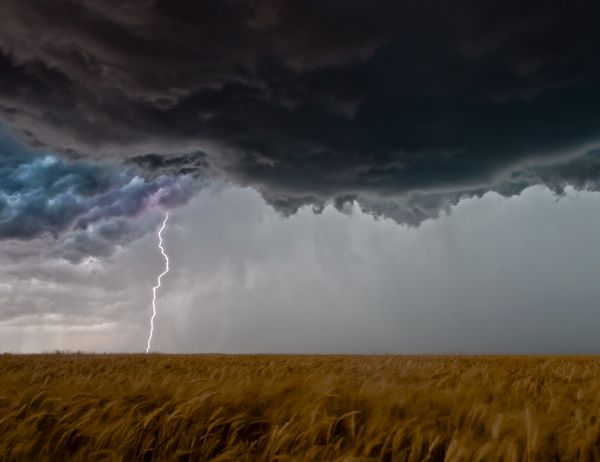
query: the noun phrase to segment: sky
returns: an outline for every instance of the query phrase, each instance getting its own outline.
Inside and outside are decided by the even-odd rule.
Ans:
[[[600,318],[595,306],[600,290],[594,279],[599,258],[600,202],[600,31],[596,26],[600,3],[588,1],[568,2],[413,2],[224,0],[215,2],[127,0],[113,4],[98,0],[6,0],[0,3],[3,26],[0,32],[0,351],[35,352],[61,350],[142,352],[146,345],[153,287],[164,265],[156,236],[167,211],[170,219],[163,235],[172,268],[159,288],[152,351],[257,353],[598,353],[600,346],[594,335]]]

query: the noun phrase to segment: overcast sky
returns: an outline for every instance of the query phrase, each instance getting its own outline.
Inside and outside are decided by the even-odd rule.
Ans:
[[[126,0],[110,4],[103,0],[0,0],[0,351],[84,350],[89,351],[144,351],[150,316],[152,287],[164,266],[155,235],[167,211],[171,217],[163,236],[173,266],[160,287],[153,352],[468,352],[599,352],[600,342],[593,339],[600,317],[595,308],[600,181],[600,1],[493,0],[489,2],[294,0]]]
[[[305,208],[288,219],[277,214],[254,190],[214,185],[175,212],[163,236],[172,267],[159,294],[153,350],[166,352],[437,353],[559,353],[600,352],[598,340],[600,285],[596,283],[600,250],[597,241],[600,230],[600,193],[570,191],[560,201],[544,187],[533,187],[508,200],[492,192],[479,199],[462,200],[448,215],[422,223],[419,228],[408,228],[386,219],[377,220],[355,208],[347,215],[328,206],[320,216]],[[106,258],[89,258],[76,264],[63,260],[2,262],[0,350],[18,352],[60,349],[94,351],[144,351],[148,328],[152,284],[163,265],[154,234],[149,234]]]

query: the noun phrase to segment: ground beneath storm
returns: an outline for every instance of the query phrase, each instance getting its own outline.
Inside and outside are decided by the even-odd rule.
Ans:
[[[292,460],[481,461],[585,461],[600,460],[600,357],[368,356],[172,355],[111,355],[51,354],[47,355],[0,355],[0,460],[73,460],[172,461],[233,460],[282,461]]]

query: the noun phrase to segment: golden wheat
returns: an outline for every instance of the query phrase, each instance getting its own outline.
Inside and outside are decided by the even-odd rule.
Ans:
[[[159,461],[236,460],[283,461],[291,460],[474,461],[600,461],[600,357],[459,357],[343,356],[204,356],[55,354],[51,355],[0,355],[0,456],[2,460],[72,460]]]

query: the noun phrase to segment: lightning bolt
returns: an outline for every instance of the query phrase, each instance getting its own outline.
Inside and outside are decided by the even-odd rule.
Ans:
[[[161,281],[162,277],[166,275],[169,271],[169,258],[164,249],[163,244],[162,232],[163,232],[166,226],[169,216],[168,212],[167,212],[161,227],[158,233],[158,238],[159,242],[158,246],[165,261],[165,268],[163,272],[157,276],[157,283],[152,289],[153,293],[152,302],[153,313],[150,322],[150,330],[147,342],[146,353],[148,355],[150,348],[153,335],[154,327],[154,320],[156,316],[157,312],[156,307],[156,295],[157,291],[161,286]]]

